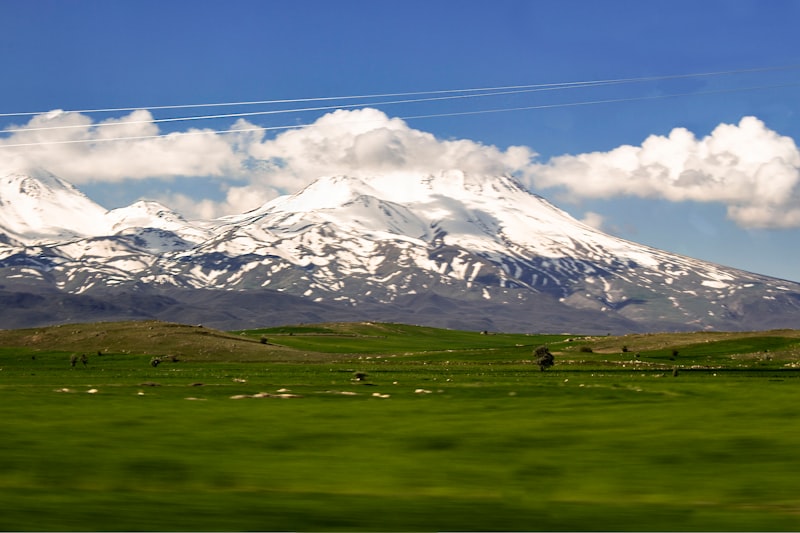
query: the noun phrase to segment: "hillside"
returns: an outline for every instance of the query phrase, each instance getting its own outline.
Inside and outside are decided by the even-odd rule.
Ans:
[[[91,320],[151,319],[201,323],[222,329],[239,329],[296,322],[380,320],[458,329],[546,332],[623,333],[653,331],[750,330],[794,327],[800,320],[800,284],[713,264],[620,239],[581,223],[543,198],[529,192],[510,176],[476,175],[455,169],[431,174],[413,172],[369,177],[323,176],[296,194],[277,198],[248,213],[211,220],[188,221],[159,203],[143,202],[106,212],[69,184],[44,171],[34,175],[10,174],[1,180],[0,202],[11,207],[0,218],[0,327],[21,327]]]
[[[228,361],[303,360],[313,359],[310,354],[276,345],[264,345],[257,339],[203,327],[153,321],[135,322],[105,322],[63,325],[38,328],[0,331],[0,346],[25,348],[30,351],[58,351],[68,353],[85,353],[93,357],[101,357],[125,354],[169,357],[173,356],[182,361],[224,360]]]
[[[39,328],[0,331],[0,349],[22,348],[33,354],[40,352],[86,353],[93,357],[125,355],[173,357],[182,362],[327,362],[370,359],[375,362],[395,360],[501,362],[531,362],[533,348],[545,344],[557,355],[559,367],[582,368],[586,366],[631,363],[642,368],[740,368],[747,367],[794,368],[800,359],[800,330],[775,330],[759,332],[708,332],[637,334],[618,336],[585,336],[513,334],[451,330],[401,324],[365,322],[308,324],[229,332],[203,327],[153,321],[75,324]]]

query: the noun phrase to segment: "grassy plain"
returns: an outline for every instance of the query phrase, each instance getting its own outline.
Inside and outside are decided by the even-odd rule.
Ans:
[[[200,327],[144,322],[82,325],[0,332],[0,530],[403,530],[800,530],[800,422],[800,332],[660,334],[619,337],[584,337],[482,334],[390,324],[326,324],[226,333]],[[556,366],[543,373],[531,361],[533,348],[545,343],[556,356]],[[71,355],[88,354],[88,365],[70,366]],[[154,356],[164,361],[155,368],[149,363]]]

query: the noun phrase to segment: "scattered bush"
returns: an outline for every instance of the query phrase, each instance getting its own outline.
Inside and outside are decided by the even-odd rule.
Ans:
[[[544,371],[554,365],[554,357],[546,346],[538,346],[534,351],[535,362],[539,365],[541,371]]]
[[[579,351],[583,353],[593,353],[593,349],[589,346],[584,345],[579,348]]]

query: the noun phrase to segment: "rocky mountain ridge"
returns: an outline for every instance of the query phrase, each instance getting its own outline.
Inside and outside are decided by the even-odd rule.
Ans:
[[[0,270],[2,274],[0,328],[79,320],[83,317],[157,318],[186,322],[189,318],[219,327],[238,328],[300,321],[373,319],[488,330],[606,332],[795,327],[800,321],[800,284],[712,264],[619,239],[582,224],[541,197],[531,194],[509,176],[478,176],[452,170],[433,175],[393,174],[365,178],[324,176],[295,195],[280,197],[250,212],[208,221],[189,221],[157,202],[142,202],[107,212],[66,182],[43,170],[33,174],[17,173],[0,178]]]

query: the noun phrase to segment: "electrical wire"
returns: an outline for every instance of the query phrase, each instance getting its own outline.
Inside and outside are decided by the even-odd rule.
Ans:
[[[592,84],[578,85],[563,87],[547,87],[468,94],[408,99],[367,103],[361,103],[274,110],[234,113],[163,118],[158,119],[109,122],[94,124],[88,127],[94,128],[120,126],[135,124],[146,124],[206,120],[228,118],[236,118],[317,111],[329,111],[333,110],[358,108],[368,106],[379,106],[438,101],[497,96],[566,89],[611,85],[624,82],[592,82]],[[10,128],[0,131],[0,133],[13,133],[54,130],[86,128],[86,124],[74,124],[70,125]]]
[[[561,108],[616,103],[653,100],[693,96],[699,96],[792,87],[800,86],[799,82],[789,84],[769,85],[688,93],[678,93],[633,97],[584,101],[563,103],[501,108],[443,113],[427,114],[396,117],[402,120],[411,120],[507,112]],[[235,128],[224,130],[198,130],[186,132],[175,132],[164,134],[92,139],[79,139],[9,144],[0,144],[0,149],[7,148],[75,144],[92,144],[119,141],[177,138],[186,136],[256,132],[281,131],[306,128],[307,124],[263,127]]]
[[[153,110],[179,109],[213,107],[234,106],[265,105],[292,103],[363,99],[416,96],[443,94],[528,89],[614,83],[648,82],[752,73],[759,73],[786,70],[795,70],[800,68],[800,64],[791,64],[778,66],[682,74],[624,78],[539,84],[515,85],[492,87],[420,91],[338,96],[250,101],[169,105],[66,110],[65,113],[99,113],[133,111],[142,109]],[[18,112],[0,113],[0,117],[29,116],[44,114],[49,111],[36,111],[34,112]]]
[[[800,86],[800,82],[786,84],[757,86],[741,88],[723,89],[690,93],[679,93],[622,98],[597,100],[577,102],[514,107],[445,113],[429,114],[413,116],[398,117],[404,120],[413,120],[417,119],[450,117],[518,111],[573,107],[602,104],[665,99],[689,96],[699,96],[743,92]]]
[[[146,120],[124,120],[94,124],[90,128],[112,127],[135,124],[150,124],[246,117],[359,108],[369,105],[375,107],[381,106],[506,95],[593,87],[673,79],[698,77],[751,72],[759,72],[800,68],[800,64],[780,67],[766,67],[762,68],[675,75],[556,83],[531,85],[524,85],[476,89],[459,89],[444,91],[427,91],[412,93],[392,93],[396,95],[416,95],[449,94],[446,96],[406,99],[368,103],[362,102],[358,103],[235,113],[215,114],[162,118],[153,118]],[[333,100],[337,99],[370,98],[392,95],[392,94],[381,95],[354,96],[248,102],[175,106],[162,106],[156,109],[237,105],[250,105],[258,103],[292,102]],[[85,124],[8,128],[0,133],[14,133],[87,128]],[[62,113],[81,113],[87,111],[62,111]],[[19,116],[24,114],[0,114],[0,116]],[[133,110],[137,108],[116,108],[115,110]],[[112,111],[105,109],[96,111]]]

